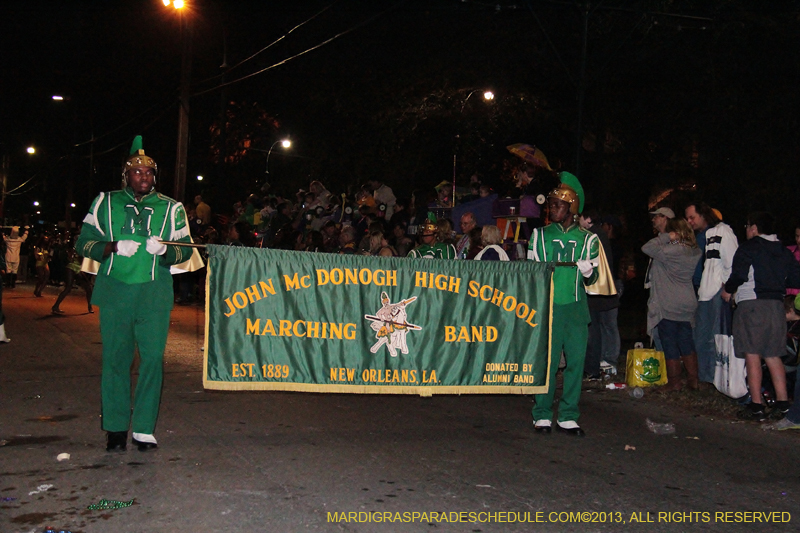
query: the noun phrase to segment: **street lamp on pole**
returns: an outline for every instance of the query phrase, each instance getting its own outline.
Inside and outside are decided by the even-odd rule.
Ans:
[[[55,94],[50,97],[55,102],[63,102],[55,105],[61,106],[69,104],[67,109],[71,110],[72,118],[71,139],[69,156],[68,173],[66,182],[65,213],[64,218],[66,230],[71,230],[72,226],[72,210],[70,207],[74,198],[75,179],[77,158],[76,151],[78,145],[78,111],[76,103],[70,95],[60,94]],[[89,161],[89,179],[92,179],[94,164],[94,147],[93,130],[92,137],[89,143],[90,150]]]
[[[291,141],[288,139],[283,139],[275,142],[270,148],[267,153],[266,162],[265,174],[269,174],[269,159],[272,151],[276,145],[280,144],[285,149],[291,148]]]
[[[189,101],[192,55],[191,40],[191,26],[188,21],[183,15],[184,0],[162,0],[166,8],[171,5],[179,12],[181,30],[182,50],[181,72],[179,106],[179,114],[178,137],[176,155],[174,195],[178,201],[182,201],[184,196],[187,167],[189,132]]]
[[[452,188],[451,203],[452,207],[455,207],[456,190],[456,178],[457,156],[457,147],[453,155],[453,165]],[[475,89],[470,91],[462,103],[460,110],[460,114],[462,114],[468,101],[472,95],[481,89]],[[483,94],[484,101],[488,102],[494,100],[495,94],[489,90],[485,90]]]
[[[466,104],[469,99],[474,93],[479,91],[479,89],[475,89],[470,92],[464,100],[461,107],[460,112],[463,113]],[[494,100],[494,93],[488,90],[483,92],[484,100],[489,101]]]

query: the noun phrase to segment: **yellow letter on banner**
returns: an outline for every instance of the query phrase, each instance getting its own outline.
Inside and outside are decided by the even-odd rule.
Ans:
[[[260,319],[256,319],[254,323],[250,318],[247,318],[247,324],[246,335],[260,335],[259,329],[260,323]]]
[[[298,273],[294,273],[293,278],[288,275],[284,275],[284,280],[287,292],[294,289],[295,290],[300,289],[299,277]]]

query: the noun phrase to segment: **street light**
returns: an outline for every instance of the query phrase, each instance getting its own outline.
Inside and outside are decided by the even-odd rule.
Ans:
[[[466,104],[469,99],[474,93],[479,91],[479,89],[475,89],[470,92],[464,100],[461,107],[460,112],[463,113]],[[483,94],[484,100],[489,101],[494,100],[494,92],[487,90]]]
[[[35,153],[36,151],[35,147],[31,146],[30,146],[26,148],[26,152],[31,155]]]
[[[453,157],[453,168],[452,187],[451,206],[455,208],[456,188],[457,149],[455,149]],[[460,110],[460,112],[463,116],[463,112],[468,101],[472,95],[481,89],[475,89],[470,91],[462,103]],[[489,90],[484,90],[483,96],[484,100],[488,102],[494,100],[495,94]]]
[[[78,112],[77,105],[70,95],[58,94],[51,95],[53,102],[64,102],[55,105],[61,106],[69,103],[72,116],[72,137],[70,145],[68,174],[66,182],[66,189],[64,219],[66,228],[72,228],[72,212],[69,206],[74,197],[76,165],[76,150],[78,146]],[[89,144],[90,153],[89,158],[89,178],[91,181],[94,165],[94,140],[92,131],[92,138]]]
[[[180,20],[182,44],[182,52],[179,107],[179,117],[174,186],[174,197],[179,201],[183,200],[185,188],[188,154],[189,132],[189,100],[192,56],[191,41],[191,26],[181,12],[185,5],[184,0],[162,0],[166,8],[171,5],[180,13]]]
[[[291,148],[291,141],[287,139],[283,139],[273,143],[268,152],[267,153],[266,163],[265,174],[269,174],[269,158],[273,149],[277,144],[281,144],[281,146],[285,149]]]

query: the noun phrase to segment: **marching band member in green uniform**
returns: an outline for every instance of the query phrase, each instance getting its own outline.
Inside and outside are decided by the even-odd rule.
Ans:
[[[407,257],[415,258],[438,259],[456,259],[456,252],[455,247],[451,244],[437,242],[437,227],[435,219],[431,220],[433,215],[429,214],[429,218],[419,226],[420,236],[420,241],[419,245],[408,253]]]
[[[153,435],[159,410],[163,372],[163,355],[166,344],[170,314],[173,304],[173,285],[169,267],[189,260],[192,248],[165,244],[160,241],[191,242],[185,210],[182,204],[155,191],[157,163],[141,149],[141,137],[137,136],[123,170],[123,190],[99,193],[83,222],[82,230],[75,247],[78,254],[100,263],[92,303],[100,307],[100,322],[103,347],[101,388],[102,394],[102,427],[107,433],[107,451],[126,451],[128,429],[133,431],[133,442],[141,452],[158,448]],[[131,415],[130,371],[137,345],[140,357],[139,374]]]
[[[561,172],[559,187],[549,193],[547,201],[551,223],[545,227],[535,229],[529,242],[528,259],[536,261],[575,262],[578,266],[557,266],[553,274],[553,309],[550,354],[551,359],[548,392],[535,395],[535,405],[532,411],[535,431],[542,433],[550,433],[553,415],[553,401],[556,384],[556,375],[562,350],[565,356],[566,366],[563,372],[563,390],[558,413],[557,429],[576,436],[585,436],[584,432],[578,424],[579,410],[578,405],[581,389],[590,318],[585,287],[596,282],[598,275],[595,268],[601,249],[596,235],[580,227],[576,220],[583,209],[584,197],[582,186],[575,176],[566,172]]]

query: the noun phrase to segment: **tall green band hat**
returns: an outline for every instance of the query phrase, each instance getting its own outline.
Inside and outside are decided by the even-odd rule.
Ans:
[[[122,172],[123,187],[127,185],[127,171],[134,168],[144,167],[151,168],[157,174],[158,168],[156,163],[151,157],[146,155],[142,146],[142,139],[141,135],[137,135],[133,140],[129,154],[130,154],[123,167]]]
[[[548,198],[556,198],[570,204],[570,213],[574,215],[580,214],[583,211],[585,194],[582,185],[576,176],[568,172],[559,172],[560,184],[558,188],[554,189],[548,194]]]

